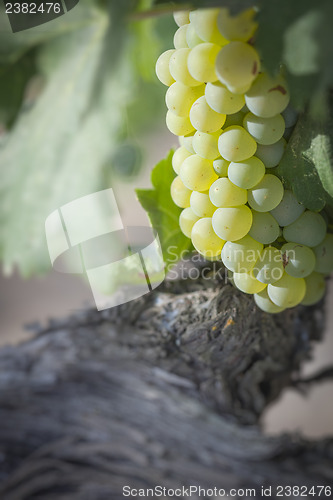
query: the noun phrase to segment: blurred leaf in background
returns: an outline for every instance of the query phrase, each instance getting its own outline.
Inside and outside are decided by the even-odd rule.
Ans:
[[[3,124],[11,128],[2,138],[0,153],[1,176],[0,183],[1,214],[0,219],[0,257],[7,274],[16,264],[24,277],[51,269],[44,234],[44,223],[48,214],[63,204],[90,193],[105,188],[103,171],[121,158],[126,150],[121,144],[135,142],[136,135],[142,132],[145,120],[151,121],[156,113],[156,106],[138,116],[141,104],[149,100],[150,93],[143,82],[152,79],[155,61],[161,49],[152,19],[143,22],[139,29],[134,17],[134,7],[142,8],[130,0],[98,2],[81,0],[77,7],[65,15],[45,25],[19,33],[1,32],[0,74],[9,75],[9,80],[0,79],[1,96],[0,109]],[[23,92],[34,73],[43,82],[34,101],[28,99],[22,103]],[[137,151],[131,156],[132,166],[127,173],[132,176],[139,168],[141,153]],[[138,109],[135,101],[141,101]]]

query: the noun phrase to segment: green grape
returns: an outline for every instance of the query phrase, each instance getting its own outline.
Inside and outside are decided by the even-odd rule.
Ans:
[[[190,189],[196,191],[207,191],[211,185],[217,178],[212,165],[212,161],[203,158],[198,155],[192,155],[185,159],[180,169],[180,176],[184,184]]]
[[[289,104],[286,108],[282,113],[282,115],[285,121],[285,124],[286,128],[294,127],[294,126],[296,123],[298,118],[298,114],[296,110]]]
[[[227,241],[223,247],[221,257],[222,257],[222,261],[226,268],[237,273],[249,273],[253,268],[263,249],[263,245],[252,238],[248,235],[235,242]]]
[[[190,119],[191,123],[196,130],[207,133],[212,133],[222,128],[224,124],[226,118],[226,114],[221,114],[216,112],[210,108],[206,101],[205,96],[202,96],[195,101],[191,108],[190,113]]]
[[[233,41],[223,47],[217,57],[216,62],[216,72],[219,80],[228,87],[228,89],[235,93],[245,93],[250,87],[260,70],[260,59],[256,50],[250,45],[246,43],[238,41]]]
[[[280,229],[278,224],[271,214],[267,212],[258,212],[252,209],[253,220],[249,235],[257,241],[263,244],[270,244],[276,241],[280,233]]]
[[[181,166],[183,162],[187,157],[191,156],[191,154],[184,146],[180,146],[182,147],[177,148],[174,153],[172,159],[172,166],[177,175],[179,175],[180,169]]]
[[[256,294],[254,294],[254,300],[256,304],[259,308],[265,312],[272,314],[275,314],[283,311],[285,309],[282,307],[280,307],[274,304],[270,299],[267,292],[267,288]]]
[[[302,245],[294,243],[287,243],[282,246],[281,251],[283,259],[284,267],[287,274],[296,278],[304,278],[309,275],[314,271],[316,263],[316,258],[314,253],[309,247]]]
[[[272,284],[269,284],[267,289],[270,300],[279,307],[288,308],[294,307],[300,303],[303,299],[305,295],[306,289],[306,281],[302,278],[296,278],[284,273],[282,277],[279,280]]]
[[[178,206],[182,208],[186,208],[190,206],[190,202],[191,190],[186,187],[179,176],[176,176],[171,185],[171,197],[174,203]]]
[[[225,242],[216,235],[213,229],[212,224],[212,218],[201,218],[193,226],[191,235],[192,243],[195,249],[206,258],[216,259],[220,257],[221,251]]]
[[[179,222],[180,228],[184,235],[188,237],[189,238],[191,238],[191,234],[193,226],[199,219],[199,217],[194,213],[190,207],[186,207],[181,213],[179,218]]]
[[[322,242],[317,246],[313,249],[315,254],[316,260],[315,271],[326,274],[330,274],[333,270],[333,234],[327,234]]]
[[[190,12],[190,21],[199,37],[206,42],[210,42],[215,43],[222,46],[226,44],[227,42],[221,34],[218,29],[217,24],[217,19],[220,9],[216,8],[208,8],[204,9],[198,9]]]
[[[186,36],[186,40],[188,47],[193,48],[199,44],[204,43],[205,43],[197,34],[193,25],[191,24],[189,24],[187,29]]]
[[[176,52],[175,49],[170,49],[161,54],[157,60],[155,68],[155,71],[158,78],[164,85],[168,86],[172,85],[175,81],[170,72],[169,65],[171,56]]]
[[[220,177],[227,177],[228,173],[228,169],[230,162],[222,158],[217,158],[217,159],[213,161],[213,167],[216,174]]]
[[[188,117],[191,108],[193,104],[197,99],[203,95],[205,91],[205,87],[204,85],[193,87],[189,87],[179,82],[175,82],[167,90],[165,99],[168,109],[175,114],[182,117]]]
[[[266,168],[272,168],[277,166],[280,162],[284,153],[287,144],[285,139],[281,137],[281,139],[273,144],[269,145],[264,145],[258,144],[257,147],[256,156],[261,159],[264,164]]]
[[[260,73],[245,96],[245,100],[248,108],[254,115],[264,118],[269,118],[283,112],[289,103],[290,96],[284,79],[281,74],[273,78],[266,73]]]
[[[173,42],[175,49],[188,48],[187,40],[186,39],[186,35],[189,24],[185,24],[178,28],[174,35]]]
[[[180,136],[179,139],[180,145],[185,147],[191,154],[195,154],[195,152],[193,148],[192,142],[195,132],[194,130],[193,132],[184,136]]]
[[[259,259],[257,260],[253,269],[253,276],[259,281],[266,284],[271,284],[281,279],[284,272],[284,270],[281,252],[274,247],[270,246],[264,249],[260,255]]]
[[[323,275],[317,272],[314,272],[305,278],[306,288],[306,292],[301,304],[307,306],[313,305],[321,300],[325,294],[326,286],[325,280]]]
[[[234,162],[246,160],[255,154],[257,145],[255,141],[247,131],[243,127],[237,126],[232,126],[225,129],[222,133],[219,139],[218,144],[219,150],[222,157],[223,158],[229,161],[233,161]]]
[[[305,209],[304,205],[298,202],[294,194],[289,190],[285,190],[281,201],[278,206],[271,211],[271,213],[278,223],[282,227],[286,226],[292,223],[298,219]]]
[[[311,247],[315,247],[321,243],[324,239],[326,234],[326,224],[324,218],[319,214],[308,210],[301,214],[299,218],[292,223],[284,227],[283,232],[284,239],[288,242],[299,243]]]
[[[252,272],[249,273],[233,273],[233,279],[234,285],[240,290],[245,293],[249,294],[253,294],[261,292],[268,285],[259,281],[253,276]]]
[[[204,158],[211,160],[215,160],[219,156],[218,143],[218,139],[221,134],[221,130],[217,130],[219,131],[209,134],[198,131],[194,134],[193,140],[192,142],[193,148],[198,155]]]
[[[248,206],[244,205],[236,207],[219,208],[215,211],[212,218],[212,222],[214,230],[219,237],[227,241],[236,241],[247,235],[251,227],[252,221],[252,213]]]
[[[245,113],[241,110],[242,111],[228,115],[227,116],[224,126],[225,129],[230,127],[233,126],[242,126]]]
[[[174,134],[179,136],[186,135],[190,133],[194,130],[194,128],[190,121],[188,117],[182,117],[175,114],[168,110],[167,114],[166,115],[166,124],[170,132]]]
[[[175,81],[180,82],[187,86],[191,87],[195,86],[202,85],[202,83],[194,79],[189,72],[187,62],[188,62],[188,58],[192,49],[188,48],[181,48],[183,49],[174,50],[173,54],[171,54],[169,65],[170,74],[171,74]]]
[[[240,188],[232,183],[227,177],[223,177],[216,180],[210,187],[209,192],[209,196],[212,203],[217,207],[235,207],[243,205],[247,202],[247,190]]]
[[[262,118],[257,116],[250,112],[244,116],[243,125],[244,127],[252,136],[259,144],[266,145],[270,145],[275,143],[281,139],[285,130],[285,125],[284,120],[281,114],[276,115],[270,118]]]
[[[189,10],[180,10],[178,11],[174,11],[173,14],[174,20],[176,24],[180,27],[189,23],[190,21],[190,16],[189,18],[190,12]]]
[[[190,205],[193,212],[199,217],[211,217],[216,209],[216,208],[211,202],[209,197],[208,192],[203,192],[193,191],[191,195],[190,201]]]
[[[217,25],[220,32],[225,39],[231,41],[239,41],[246,42],[251,39],[255,32],[257,27],[257,23],[254,20],[256,12],[254,8],[250,8],[243,11],[236,15],[231,15],[228,8],[221,8],[219,14],[217,18]]]
[[[279,178],[274,175],[270,174],[266,174],[260,182],[255,186],[248,191],[248,202],[251,208],[259,212],[267,212],[274,209],[279,204],[282,199],[284,191],[283,186]]]
[[[228,115],[236,113],[240,111],[243,107],[245,103],[245,99],[243,95],[234,94],[229,91],[225,85],[218,81],[210,82],[206,84],[205,93],[206,100],[209,106],[216,112]]]
[[[231,181],[237,186],[244,189],[249,189],[253,187],[261,181],[265,174],[265,167],[262,161],[256,157],[254,155],[248,159],[241,162],[231,162],[229,166],[228,172],[228,176]]]
[[[188,58],[188,69],[193,78],[201,82],[212,82],[216,80],[217,76],[215,70],[215,61],[218,54],[220,50],[220,46],[212,43],[203,43],[197,45],[192,49]]]

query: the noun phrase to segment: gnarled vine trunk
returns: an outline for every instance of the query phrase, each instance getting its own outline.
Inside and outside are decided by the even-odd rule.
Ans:
[[[154,292],[134,302],[102,312],[90,310],[62,321],[55,321],[32,340],[18,346],[3,348],[0,353],[0,436],[1,484],[0,496],[1,500],[54,499],[83,500],[122,499],[125,484],[133,488],[147,488],[159,485],[169,488],[196,485],[206,488],[255,488],[259,499],[262,486],[287,485],[329,485],[333,479],[333,439],[310,442],[293,435],[266,438],[257,422],[264,409],[293,381],[302,361],[309,356],[312,341],[320,339],[323,329],[324,307],[298,308],[272,317],[259,311],[250,297],[238,292],[229,284],[200,280],[196,282],[187,280],[167,283]]]

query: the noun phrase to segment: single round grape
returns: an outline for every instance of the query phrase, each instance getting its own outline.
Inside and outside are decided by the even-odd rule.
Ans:
[[[253,276],[252,272],[249,273],[233,273],[233,279],[234,285],[240,290],[245,293],[249,294],[253,294],[261,292],[268,285],[259,281]]]
[[[226,120],[224,125],[225,129],[230,127],[233,126],[241,126],[243,129],[242,125],[245,114],[242,109],[241,111],[228,115],[227,116]]]
[[[176,176],[171,185],[171,197],[174,203],[178,206],[182,208],[185,208],[190,207],[190,199],[191,193],[192,191],[186,187],[179,176]]]
[[[278,206],[271,211],[271,213],[278,223],[282,227],[286,226],[292,223],[298,219],[305,209],[304,205],[298,202],[298,201],[294,194],[289,190],[285,190],[281,201]]]
[[[284,120],[281,114],[276,115],[270,118],[262,118],[257,116],[250,112],[244,116],[243,125],[244,127],[252,136],[259,144],[267,145],[274,144],[282,138],[285,128]]]
[[[323,275],[317,272],[314,272],[305,278],[306,288],[306,292],[301,304],[307,306],[313,305],[321,300],[325,294],[326,286],[325,280]]]
[[[199,219],[199,218],[193,211],[190,207],[184,209],[181,213],[179,218],[179,222],[180,228],[184,235],[188,237],[189,238],[191,238],[191,234],[193,226]]]
[[[281,251],[282,256],[285,270],[287,274],[296,278],[304,278],[309,275],[313,272],[316,264],[316,260],[314,252],[310,248],[306,246],[294,243],[287,243],[282,246]]]
[[[217,158],[217,159],[213,161],[213,167],[216,174],[220,177],[227,177],[228,173],[228,169],[230,162],[222,158]]]
[[[174,82],[168,89],[165,97],[167,108],[176,115],[188,118],[189,113],[192,106],[195,101],[204,94],[205,90],[205,86],[189,87],[179,82]]]
[[[216,112],[228,115],[236,113],[242,109],[245,103],[245,99],[243,95],[239,95],[231,93],[225,85],[218,81],[216,81],[207,83],[205,90],[205,94],[206,100],[209,106]]]
[[[203,132],[197,131],[194,135],[192,143],[193,148],[198,155],[204,158],[211,160],[215,160],[219,156],[218,143],[218,139],[221,134],[221,129],[216,132],[208,134]]]
[[[189,23],[190,21],[189,14],[190,16],[190,11],[188,10],[178,10],[173,12],[173,15],[175,23],[180,27]]]
[[[221,253],[222,261],[226,268],[234,272],[240,273],[244,273],[250,272],[253,268],[263,249],[263,245],[252,238],[248,235],[235,242],[227,241],[224,246]]]
[[[280,307],[274,304],[270,299],[268,295],[267,288],[256,294],[254,294],[254,300],[256,304],[259,308],[265,312],[272,314],[275,314],[283,311],[285,309],[282,307]]]
[[[234,207],[238,206],[243,205],[247,202],[247,190],[240,188],[232,183],[228,178],[223,177],[216,180],[210,187],[209,192],[209,196],[212,203],[217,207]]]
[[[254,20],[256,12],[254,8],[251,8],[244,10],[238,14],[234,15],[231,15],[228,8],[221,8],[219,14],[217,18],[217,25],[220,32],[226,40],[233,41],[239,41],[246,42],[251,39],[255,32],[257,27],[257,23]]]
[[[189,117],[182,117],[175,114],[168,110],[166,116],[166,124],[170,132],[174,134],[179,136],[186,135],[192,132],[194,128],[190,121]]]
[[[168,86],[172,85],[175,81],[170,72],[169,65],[171,56],[176,52],[175,49],[170,49],[161,54],[157,60],[155,68],[155,71],[158,78],[164,85]]]
[[[188,58],[188,69],[193,78],[201,82],[212,82],[217,80],[217,77],[215,69],[215,61],[218,54],[220,50],[220,46],[212,43],[203,43],[195,46],[191,51]]]
[[[320,244],[324,240],[326,233],[326,224],[324,218],[319,214],[308,210],[301,214],[299,218],[292,223],[284,227],[283,231],[283,235],[286,241],[305,245],[310,247],[314,247]]]
[[[274,247],[268,246],[263,250],[255,264],[253,270],[253,276],[259,281],[266,284],[271,284],[277,281],[282,278],[284,271],[282,256],[280,251]]]
[[[283,112],[289,103],[290,97],[285,80],[281,75],[274,77],[269,76],[267,73],[260,73],[246,94],[245,99],[248,109],[255,115],[259,117],[268,118],[272,117]]]
[[[241,162],[231,162],[229,166],[228,173],[228,178],[237,186],[244,189],[249,189],[255,186],[261,181],[265,174],[265,167],[262,161],[256,157],[253,156],[248,159]]]
[[[190,120],[193,127],[197,130],[207,133],[212,133],[222,128],[224,124],[226,118],[226,114],[221,114],[216,112],[210,108],[206,101],[205,96],[202,96],[195,101],[191,108],[190,113]]]
[[[188,47],[193,48],[199,44],[204,43],[205,43],[197,34],[193,25],[191,24],[189,24],[187,29],[186,36],[186,40]]]
[[[185,159],[180,169],[180,176],[185,186],[187,186],[190,190],[199,191],[207,191],[211,185],[217,178],[212,165],[212,161],[203,158],[198,155],[192,155]]]
[[[191,154],[184,146],[180,146],[182,147],[177,148],[174,153],[172,159],[172,166],[177,175],[179,175],[180,169],[181,166],[183,162],[187,157],[191,156]]]
[[[252,209],[253,220],[249,235],[257,241],[263,244],[270,244],[276,241],[280,233],[280,229],[278,224],[271,214],[267,212],[258,212]]]
[[[285,124],[286,128],[294,127],[294,126],[296,123],[298,118],[298,114],[296,110],[289,104],[286,108],[282,113],[282,115],[285,121]]]
[[[327,234],[322,242],[317,246],[313,249],[315,254],[316,260],[315,271],[326,274],[330,274],[333,270],[333,234]]]
[[[193,212],[199,217],[211,217],[216,209],[216,208],[211,202],[209,197],[208,192],[203,192],[193,191],[191,195],[190,201],[190,205]]]
[[[186,38],[186,34],[189,24],[185,24],[178,28],[174,35],[173,42],[175,49],[188,48],[188,46]]]
[[[248,202],[251,207],[255,210],[259,212],[267,212],[274,209],[278,205],[282,199],[284,191],[283,186],[279,178],[274,175],[270,174],[266,174],[263,178],[258,184],[248,191]]]
[[[287,144],[285,139],[281,137],[281,139],[273,144],[269,145],[264,145],[258,144],[257,147],[256,156],[263,161],[266,168],[272,168],[277,166],[280,162],[283,156]]]
[[[193,148],[192,142],[195,132],[196,131],[192,131],[191,133],[184,136],[180,136],[179,139],[180,144],[186,148],[191,154],[195,154],[195,152]]]
[[[217,24],[217,19],[220,9],[216,8],[207,8],[203,9],[199,9],[191,11],[190,16],[190,21],[199,37],[206,42],[210,42],[215,43],[222,46],[226,44],[227,42],[221,34],[218,29]]]
[[[249,158],[255,154],[257,145],[255,140],[251,136],[243,127],[237,126],[232,126],[225,129],[222,133],[219,139],[218,144],[219,150],[222,157],[226,160],[236,162],[245,160]]]
[[[221,251],[225,242],[217,236],[213,229],[212,224],[212,218],[200,218],[194,225],[192,229],[191,237],[193,246],[198,252],[204,256],[212,259],[220,257]]]
[[[246,43],[238,41],[233,41],[223,47],[222,48],[216,59],[216,72],[219,80],[224,84],[232,91],[236,93],[245,93],[250,87],[253,81],[259,73],[260,69],[260,59],[256,50],[250,45]]]
[[[188,48],[182,48],[174,51],[170,58],[169,67],[170,73],[175,81],[180,82],[187,86],[191,87],[195,86],[202,85],[202,83],[194,79],[189,72],[187,64],[189,55],[192,49]]]
[[[284,273],[282,277],[279,280],[272,284],[269,284],[267,289],[270,300],[279,307],[288,308],[294,307],[300,303],[303,299],[305,295],[306,289],[306,284],[304,278],[296,278]]]
[[[214,230],[219,237],[227,241],[236,241],[247,235],[251,227],[252,221],[252,213],[248,206],[244,205],[236,207],[219,208],[215,211],[212,218],[212,222]]]

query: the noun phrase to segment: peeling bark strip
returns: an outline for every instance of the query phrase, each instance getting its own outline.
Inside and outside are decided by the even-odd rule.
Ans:
[[[333,439],[307,442],[295,436],[265,437],[258,426],[259,415],[284,388],[292,383],[293,373],[309,354],[311,340],[320,340],[324,316],[322,307],[297,309],[274,316],[260,312],[249,297],[228,286],[209,281],[187,281],[170,283],[151,294],[128,305],[102,312],[86,311],[62,321],[56,321],[30,341],[15,347],[4,347],[0,353],[0,398],[1,500],[114,500],[123,499],[122,489],[125,484],[138,489],[159,485],[172,488],[197,484],[205,488],[257,488],[258,498],[261,485],[325,485],[333,482]]]

